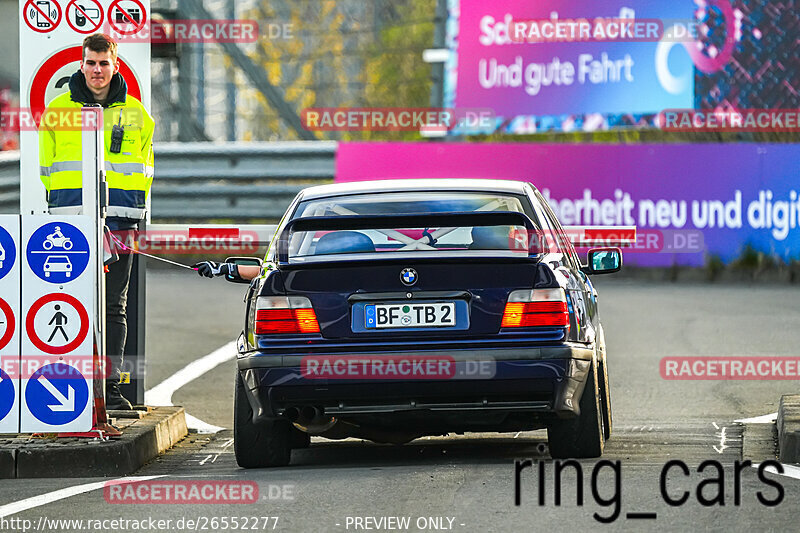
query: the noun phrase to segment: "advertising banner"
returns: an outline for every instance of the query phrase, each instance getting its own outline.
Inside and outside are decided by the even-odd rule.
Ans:
[[[492,107],[497,115],[511,117],[519,114],[552,115],[583,113],[656,113],[666,108],[684,108],[693,106],[693,71],[691,59],[685,49],[659,54],[659,48],[672,47],[670,43],[661,44],[663,21],[672,19],[687,22],[693,18],[693,5],[691,1],[659,2],[620,0],[549,0],[542,2],[518,0],[490,3],[473,0],[461,0],[458,48],[458,87],[455,100],[457,107]],[[662,22],[650,34],[646,25],[642,29],[642,38],[636,41],[592,40],[596,26],[590,26],[589,39],[581,39],[580,27],[573,35],[568,26],[563,28],[564,42],[549,42],[548,35],[555,41],[558,28],[543,23],[548,21],[585,19],[588,23],[600,17],[611,19],[639,19]],[[539,35],[542,42],[514,42],[513,20],[541,20],[532,35]],[[525,24],[523,30],[534,30],[534,24]],[[607,25],[603,30],[604,36],[612,29]],[[533,32],[524,31],[526,38]],[[632,39],[637,39],[633,28]]]
[[[498,118],[492,128],[463,129],[455,133],[503,132],[512,133],[531,133],[544,130],[585,131],[618,127],[660,127],[657,114],[666,109],[787,109],[800,107],[797,55],[800,32],[795,13],[776,0],[745,2],[741,0],[679,0],[672,2],[651,2],[644,0],[546,0],[534,2],[516,0],[488,3],[477,0],[449,0],[447,46],[452,52],[445,65],[444,105],[448,107],[491,108]]]
[[[787,144],[733,144],[611,145],[435,143],[341,143],[337,152],[336,182],[378,179],[431,178],[490,178],[529,181],[548,199],[563,225],[637,226],[638,243],[624,254],[626,263],[644,266],[702,266],[709,254],[717,254],[725,263],[735,259],[747,245],[785,260],[796,259],[800,245],[800,188],[796,176],[800,160],[800,146]]]

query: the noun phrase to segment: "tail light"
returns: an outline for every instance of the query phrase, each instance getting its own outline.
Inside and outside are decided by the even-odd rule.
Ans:
[[[319,333],[320,328],[314,311],[309,298],[293,296],[291,297],[258,297],[256,304],[254,333],[258,335],[271,334],[296,334]]]
[[[569,317],[566,296],[563,289],[536,289],[532,290],[519,290],[511,292],[508,298],[501,324],[501,328],[538,327],[544,326],[555,327],[564,327],[569,328]]]

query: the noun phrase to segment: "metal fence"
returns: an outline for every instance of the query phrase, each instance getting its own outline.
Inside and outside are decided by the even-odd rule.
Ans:
[[[156,145],[155,152],[156,165],[152,197],[152,221],[275,221],[280,217],[294,196],[305,187],[331,182],[334,177],[334,163],[337,143],[332,141],[308,142],[307,141],[261,143],[164,143]],[[0,152],[0,213],[19,213],[19,152]]]

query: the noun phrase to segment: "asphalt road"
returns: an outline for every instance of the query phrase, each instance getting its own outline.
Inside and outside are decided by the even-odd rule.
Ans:
[[[581,477],[568,467],[559,484],[546,452],[544,432],[420,439],[400,448],[356,442],[314,442],[311,448],[294,453],[292,467],[267,470],[241,470],[234,462],[230,429],[211,435],[193,434],[177,447],[136,474],[184,480],[256,482],[261,496],[257,503],[240,505],[108,505],[101,490],[87,492],[12,515],[38,523],[40,517],[68,519],[112,518],[173,520],[160,530],[223,530],[222,517],[251,517],[247,530],[272,529],[278,516],[276,530],[289,531],[493,531],[536,530],[559,531],[593,528],[636,531],[651,530],[796,531],[800,479],[757,472],[755,468],[734,466],[741,458],[744,427],[733,420],[775,412],[780,395],[798,391],[798,381],[664,381],[659,374],[659,361],[666,356],[740,355],[797,356],[800,343],[800,291],[785,286],[681,285],[629,282],[599,277],[596,281],[606,334],[616,430],[602,459],[619,463],[619,482],[612,464],[581,460]],[[241,328],[243,286],[157,270],[148,276],[148,387],[152,387],[192,361],[211,352],[235,338]],[[172,398],[193,416],[213,425],[231,429],[234,362],[230,359],[178,390]],[[9,480],[0,484],[0,505],[97,479]],[[690,474],[673,467],[665,478],[667,495],[674,499],[689,491],[686,504],[668,506],[658,487],[666,461],[685,461]],[[533,466],[520,472],[520,506],[515,506],[515,459],[533,459]],[[388,516],[410,520],[408,529],[389,529]],[[723,494],[724,504],[702,505],[699,500]],[[721,464],[721,474],[711,464],[700,474],[697,467],[708,459]],[[543,464],[545,497],[540,506],[539,469]],[[628,513],[655,513],[655,518],[638,518]],[[618,517],[608,525],[595,519],[599,517]],[[558,506],[553,498],[560,485],[562,502]],[[766,445],[757,457],[766,458],[771,450]],[[707,481],[724,477],[719,485]]]

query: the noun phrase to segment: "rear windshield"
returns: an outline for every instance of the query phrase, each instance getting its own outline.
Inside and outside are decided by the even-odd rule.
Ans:
[[[301,231],[292,233],[289,242],[289,261],[307,261],[322,256],[327,260],[345,255],[349,258],[354,254],[392,254],[397,253],[422,254],[456,252],[463,254],[502,254],[527,255],[529,238],[526,227],[513,225],[481,226],[453,227],[405,227],[332,231]],[[368,215],[406,215],[440,213],[513,212],[523,213],[532,219],[536,228],[540,227],[524,197],[478,192],[414,192],[367,194],[318,199],[301,202],[292,218],[324,217]]]

